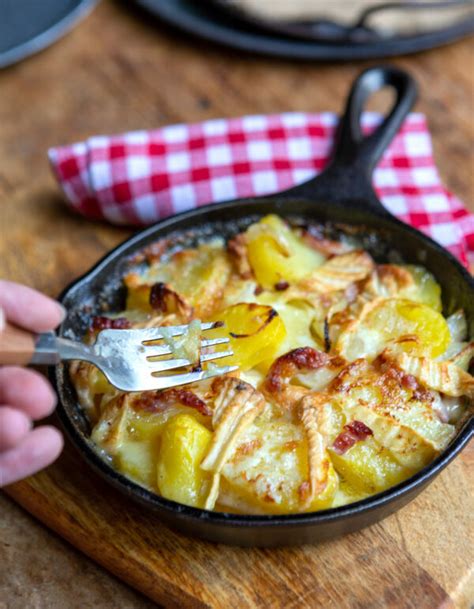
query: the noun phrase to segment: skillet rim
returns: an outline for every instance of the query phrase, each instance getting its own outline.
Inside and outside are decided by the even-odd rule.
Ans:
[[[319,511],[294,514],[278,514],[260,515],[210,511],[181,504],[167,499],[143,487],[114,468],[95,451],[90,442],[79,430],[67,412],[59,388],[64,384],[59,377],[60,365],[48,368],[50,379],[59,397],[56,411],[62,426],[72,443],[90,466],[116,488],[135,500],[155,511],[163,510],[179,518],[213,522],[217,525],[270,528],[281,526],[300,526],[322,524],[353,517],[361,513],[370,513],[387,505],[417,489],[421,490],[457,456],[474,435],[474,416],[468,417],[447,448],[430,463],[418,472],[404,481],[381,492],[349,504]],[[73,292],[92,279],[107,265],[121,259],[124,250],[151,236],[156,231],[165,230],[185,220],[204,215],[208,212],[218,212],[241,205],[288,200],[289,196],[278,193],[263,197],[243,199],[213,203],[167,217],[133,234],[104,255],[87,271],[63,289],[57,300],[61,303]],[[367,208],[366,213],[376,219],[380,219],[408,232],[428,246],[433,247],[456,267],[470,290],[474,292],[474,279],[453,255],[434,240],[393,216],[373,209]],[[291,199],[317,206],[317,201],[294,194]],[[61,336],[62,323],[56,331]]]

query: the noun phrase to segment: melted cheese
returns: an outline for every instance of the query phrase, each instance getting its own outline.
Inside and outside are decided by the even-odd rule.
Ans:
[[[473,395],[473,380],[468,371],[474,352],[474,343],[468,343],[466,319],[461,311],[445,320],[441,314],[440,289],[433,276],[421,267],[376,264],[366,252],[306,234],[300,229],[291,229],[280,219],[272,215],[236,237],[228,250],[221,239],[168,255],[162,243],[154,247],[147,270],[129,273],[124,280],[128,293],[128,310],[120,314],[137,327],[191,323],[189,333],[179,340],[167,337],[174,356],[192,360],[198,351],[201,322],[226,317],[239,327],[232,341],[245,340],[245,355],[248,366],[226,377],[168,391],[126,395],[113,388],[91,364],[74,362],[70,370],[80,401],[93,425],[92,440],[99,450],[116,468],[146,487],[169,498],[198,507],[244,513],[277,514],[317,510],[350,503],[401,482],[431,461],[451,441]],[[156,283],[165,296],[156,303]],[[360,438],[353,430],[364,429]]]

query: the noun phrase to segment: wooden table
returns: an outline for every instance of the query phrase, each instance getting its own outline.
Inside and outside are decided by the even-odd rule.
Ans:
[[[101,255],[129,234],[128,230],[85,221],[67,211],[49,171],[46,153],[47,147],[82,139],[93,134],[156,127],[164,124],[246,114],[291,111],[340,110],[350,82],[368,62],[337,65],[293,62],[248,56],[189,38],[128,10],[123,4],[105,0],[85,22],[49,50],[0,74],[0,186],[1,212],[0,275],[35,287],[53,295],[94,263]],[[7,591],[0,601],[0,608],[120,607],[124,609],[154,606],[37,524],[6,497],[1,496],[0,584]],[[427,114],[439,169],[446,185],[474,210],[473,162],[474,158],[473,75],[474,46],[469,40],[445,48],[407,58],[395,59],[394,63],[411,71],[420,84],[421,100],[416,108]],[[466,550],[467,516],[473,510],[463,489],[472,475],[474,451],[470,448],[410,507],[383,523],[384,533],[396,538],[460,608],[468,607],[469,577]],[[450,512],[450,522],[439,521],[439,513]]]

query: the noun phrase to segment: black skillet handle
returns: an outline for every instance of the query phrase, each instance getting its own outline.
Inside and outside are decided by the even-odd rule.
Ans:
[[[372,186],[372,173],[385,150],[398,131],[417,98],[417,87],[413,79],[405,72],[393,67],[388,66],[371,68],[362,72],[353,85],[347,103],[346,108],[338,129],[335,145],[330,162],[321,174],[309,181],[294,187],[279,195],[286,197],[298,197],[323,200],[353,208],[369,208],[379,214],[387,215],[388,213],[377,198]],[[392,87],[396,93],[396,100],[390,112],[379,126],[368,136],[363,135],[361,129],[361,114],[370,95],[386,86]]]

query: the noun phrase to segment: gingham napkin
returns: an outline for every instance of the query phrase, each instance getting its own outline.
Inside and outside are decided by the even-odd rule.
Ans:
[[[151,131],[138,131],[112,136],[94,136],[83,142],[51,149],[49,155],[53,170],[70,206],[85,216],[124,225],[147,225],[167,216],[205,204],[236,198],[274,193],[311,178],[324,167],[331,149],[337,118],[334,114],[285,113],[276,115],[245,116],[240,118],[211,120],[191,125],[179,124]],[[424,115],[411,113],[375,171],[374,184],[377,192],[387,209],[399,218],[426,233],[455,254],[465,265],[474,264],[474,216],[465,209],[459,200],[443,187],[433,160],[431,142]],[[368,131],[380,122],[380,115],[367,112],[363,117],[363,127]]]

